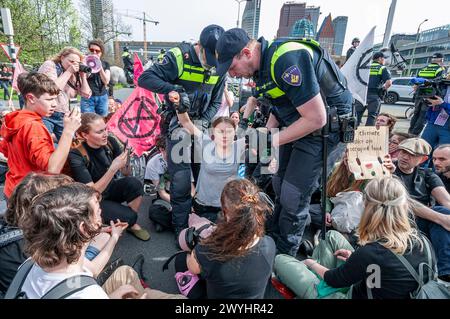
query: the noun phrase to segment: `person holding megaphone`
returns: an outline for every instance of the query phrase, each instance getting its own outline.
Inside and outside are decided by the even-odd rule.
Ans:
[[[55,143],[58,143],[62,134],[64,126],[63,120],[65,115],[70,113],[70,100],[75,98],[79,95],[85,98],[89,98],[92,93],[87,80],[86,70],[81,67],[84,56],[78,49],[71,47],[65,47],[57,55],[43,63],[39,69],[38,72],[46,75],[53,80],[61,91],[57,99],[57,104],[55,112],[49,117],[44,117],[43,121],[52,136]]]

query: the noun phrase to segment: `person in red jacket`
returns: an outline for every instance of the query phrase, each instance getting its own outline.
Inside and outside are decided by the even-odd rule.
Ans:
[[[64,129],[56,150],[49,132],[42,122],[42,118],[52,115],[56,107],[56,99],[60,90],[48,76],[34,72],[20,75],[18,81],[18,87],[25,100],[25,105],[24,109],[6,115],[0,133],[3,139],[0,143],[0,150],[8,159],[9,170],[6,176],[4,192],[6,197],[10,196],[16,185],[30,172],[47,172],[57,174],[62,170],[70,150],[73,136],[81,123],[79,111],[75,108],[71,114],[67,114],[64,119]]]

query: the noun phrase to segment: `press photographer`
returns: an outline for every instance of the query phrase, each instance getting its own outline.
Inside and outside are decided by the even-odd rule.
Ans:
[[[70,112],[70,99],[77,98],[78,94],[82,97],[89,98],[92,92],[87,81],[87,75],[89,68],[81,63],[84,58],[83,54],[78,49],[71,47],[65,47],[56,56],[43,63],[38,72],[46,75],[55,82],[61,91],[57,99],[57,105],[55,111],[52,116],[44,118],[43,121],[52,136],[53,140],[58,143],[64,128],[63,121],[65,114]]]

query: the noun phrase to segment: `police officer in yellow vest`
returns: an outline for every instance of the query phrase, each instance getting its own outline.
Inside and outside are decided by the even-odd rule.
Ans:
[[[370,68],[370,74],[368,86],[367,101],[367,106],[362,106],[362,104],[356,104],[356,108],[358,121],[358,127],[361,121],[366,108],[368,109],[368,117],[366,122],[366,126],[374,126],[381,107],[381,101],[385,93],[392,84],[391,75],[388,69],[384,66],[385,62],[385,55],[381,52],[376,52],[373,56],[373,61]]]
[[[414,114],[411,120],[409,131],[409,134],[420,135],[425,125],[426,121],[426,115],[429,105],[423,99],[415,97],[415,107]],[[431,62],[428,66],[420,70],[417,76],[429,80],[433,80],[444,77],[446,73],[446,70],[444,66],[444,56],[440,53],[435,53],[432,57]]]
[[[215,48],[217,40],[224,30],[221,26],[211,25],[201,31],[200,41],[195,44],[183,42],[177,47],[171,49],[164,55],[163,59],[146,70],[140,77],[138,83],[140,87],[162,94],[166,94],[166,101],[170,104],[168,97],[169,93],[173,93],[181,87],[189,97],[190,107],[188,111],[190,118],[194,121],[201,121],[203,129],[207,129],[221,105],[224,87],[224,77],[217,77],[214,73],[217,62],[215,54]],[[188,226],[188,215],[191,210],[192,202],[191,193],[191,161],[180,161],[172,157],[172,149],[183,137],[178,138],[173,134],[179,126],[174,107],[169,113],[168,150],[168,170],[171,178],[170,189],[173,223],[176,234]],[[188,156],[191,160],[190,151]]]
[[[133,78],[132,78],[134,70],[134,67],[133,62],[131,58],[131,54],[129,52],[129,48],[125,46],[124,48],[123,46],[123,51],[122,58],[124,66],[124,71],[127,79],[127,83],[130,84],[134,83],[133,82]]]
[[[330,108],[330,113],[337,113],[341,118],[348,117],[352,110],[352,96],[347,87],[345,78],[327,52],[323,50],[317,42],[310,40],[279,39],[271,43],[262,38],[258,40],[251,39],[243,29],[235,28],[224,33],[217,43],[218,65],[217,71],[219,75],[228,72],[231,77],[246,78],[253,77],[256,82],[255,96],[263,97],[272,103],[271,112],[266,127],[270,129],[275,128],[285,128],[272,136],[272,145],[279,148],[279,170],[272,180],[276,196],[276,207],[273,215],[268,222],[269,233],[275,240],[279,252],[295,256],[300,246],[308,218],[311,196],[318,187],[318,181],[322,170],[323,140],[321,134],[322,128],[328,123],[325,102]],[[340,141],[339,128],[333,127],[327,140],[330,153]],[[337,115],[332,122],[336,125]]]

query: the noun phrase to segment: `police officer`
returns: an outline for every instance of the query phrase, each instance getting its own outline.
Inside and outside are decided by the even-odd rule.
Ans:
[[[169,97],[182,87],[188,96],[190,105],[188,113],[191,119],[201,121],[203,129],[207,129],[212,119],[221,105],[224,87],[224,78],[214,75],[214,69],[216,65],[215,48],[217,40],[224,30],[221,26],[211,25],[201,31],[200,40],[196,45],[184,42],[177,47],[170,49],[159,63],[155,63],[140,76],[138,83],[140,87],[162,94],[166,94],[166,99],[170,105]],[[166,119],[169,123],[168,140],[168,169],[171,179],[170,190],[173,221],[176,235],[188,225],[188,215],[191,210],[192,201],[191,194],[191,163],[175,159],[177,151],[171,152],[175,145],[181,140],[185,141],[187,137],[175,137],[179,127],[174,107],[172,108]]]
[[[349,48],[346,55],[346,61],[348,61],[348,60],[355,51],[357,47],[358,47],[360,43],[360,39],[358,38],[354,38],[352,41],[352,47]]]
[[[376,120],[381,108],[381,101],[386,91],[392,84],[391,76],[390,72],[385,65],[385,55],[381,52],[376,52],[373,56],[373,61],[370,68],[370,74],[368,86],[367,101],[368,117],[366,122],[366,126],[375,126]],[[362,104],[358,103],[356,107],[358,121],[358,125],[360,125],[363,115],[366,109]]]
[[[254,77],[256,84],[255,95],[269,100],[273,104],[266,128],[287,127],[272,136],[272,145],[279,148],[279,170],[272,180],[276,196],[276,209],[268,224],[269,233],[275,238],[279,252],[296,256],[301,243],[309,212],[309,206],[312,194],[318,187],[318,181],[322,170],[323,140],[321,130],[327,123],[326,103],[330,108],[330,113],[336,112],[342,117],[351,115],[352,107],[352,96],[347,87],[345,78],[328,53],[323,50],[318,43],[312,40],[298,41],[291,39],[279,39],[271,43],[262,38],[257,40],[251,39],[243,29],[235,28],[224,33],[217,43],[216,49],[218,56],[218,75],[228,72],[231,77],[246,78]],[[339,143],[339,131],[334,128],[327,139],[330,153]],[[338,117],[334,116],[334,125]]]
[[[123,46],[123,51],[122,58],[124,66],[124,69],[128,84],[132,84],[133,83],[133,79],[131,77],[131,73],[132,75],[134,71],[134,67],[133,62],[131,59],[131,55],[129,52],[129,48],[125,46],[124,48]]]
[[[429,104],[421,98],[416,97],[415,98],[415,107],[414,114],[411,120],[409,131],[410,134],[416,135],[420,135],[425,125],[426,121],[426,115],[428,108]],[[429,80],[433,80],[444,77],[446,73],[446,70],[444,66],[444,56],[440,53],[435,53],[432,57],[431,62],[428,66],[420,70],[417,77],[423,78]]]

